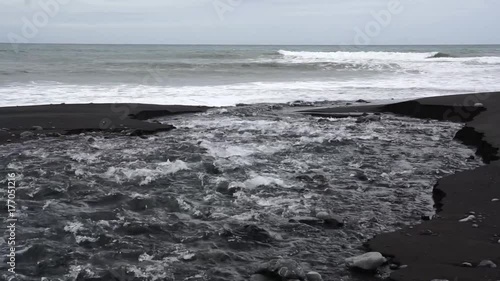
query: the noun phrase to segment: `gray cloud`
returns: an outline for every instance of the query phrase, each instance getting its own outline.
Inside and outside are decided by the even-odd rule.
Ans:
[[[217,12],[214,3],[229,4],[229,0],[66,0],[68,4],[60,7],[59,12],[28,42],[101,43],[204,44],[352,44],[356,28],[362,30],[375,19],[373,15],[385,10],[390,0],[244,0],[239,4],[225,10],[222,19]],[[500,34],[496,32],[500,27],[500,19],[496,13],[500,7],[500,0],[400,0],[404,11],[392,17],[389,25],[382,26],[375,36],[370,37],[370,44],[409,44],[500,43]],[[57,0],[3,0],[0,4],[0,42],[8,42],[8,33],[21,34],[24,23],[23,18],[31,20],[34,14],[41,11],[40,3]]]

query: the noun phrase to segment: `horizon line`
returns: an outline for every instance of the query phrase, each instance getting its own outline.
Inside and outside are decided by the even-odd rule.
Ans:
[[[479,43],[475,44],[467,43],[454,44],[450,43],[430,44],[379,44],[367,45],[345,44],[230,44],[200,43],[201,44],[193,43],[68,43],[48,42],[22,43],[0,42],[0,44],[5,45],[17,44],[18,46],[25,45],[118,45],[141,46],[349,46],[366,47],[389,46],[500,46],[500,43]]]

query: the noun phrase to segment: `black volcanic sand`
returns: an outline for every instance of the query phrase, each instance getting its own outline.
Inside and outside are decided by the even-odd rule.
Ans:
[[[500,92],[426,98],[387,105],[339,108],[326,108],[308,111],[312,115],[337,117],[338,114],[370,112],[388,112],[421,118],[428,118],[460,122],[465,122],[465,126],[456,135],[456,139],[478,148],[477,152],[488,165],[443,178],[434,186],[433,194],[438,213],[433,219],[413,227],[408,227],[396,232],[379,235],[369,241],[367,245],[370,250],[380,252],[386,256],[393,257],[392,262],[408,266],[391,273],[390,280],[411,281],[429,281],[435,279],[465,281],[500,280],[500,268],[476,267],[483,260],[491,260],[500,267],[500,201],[495,201],[494,198],[500,199],[500,165],[497,151],[500,146]],[[466,222],[458,221],[473,213],[476,219]],[[471,263],[473,267],[462,267],[463,262]]]
[[[58,105],[24,106],[20,107],[6,107],[0,108],[0,144],[44,136],[55,136],[69,134],[76,134],[91,131],[105,131],[126,134],[135,136],[170,130],[174,128],[170,125],[145,122],[141,120],[162,116],[185,113],[189,113],[205,111],[207,107],[168,105],[126,104],[60,104]],[[28,133],[20,135],[27,130],[33,134]]]

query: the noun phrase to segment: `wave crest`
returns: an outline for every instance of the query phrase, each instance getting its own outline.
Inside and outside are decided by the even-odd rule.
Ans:
[[[432,56],[428,57],[431,58],[454,58],[455,56],[445,53],[439,52],[438,52]]]
[[[372,60],[387,61],[421,61],[438,54],[438,52],[414,53],[410,52],[406,53],[402,52],[379,52],[371,51],[349,52],[340,51],[330,52],[315,52],[293,51],[280,50],[277,52],[286,59],[309,61],[339,62],[346,61],[368,61]]]

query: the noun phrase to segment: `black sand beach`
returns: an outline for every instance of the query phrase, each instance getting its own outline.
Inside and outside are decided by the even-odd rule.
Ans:
[[[382,234],[370,240],[367,245],[370,250],[378,251],[387,256],[394,257],[393,262],[408,266],[391,274],[391,280],[420,281],[437,279],[442,280],[466,280],[471,281],[496,280],[500,278],[499,268],[477,267],[482,260],[490,260],[500,265],[500,202],[494,199],[500,199],[500,168],[497,151],[500,146],[500,92],[429,98],[387,105],[349,108],[334,108],[315,110],[310,113],[321,116],[345,112],[389,112],[421,118],[429,118],[459,122],[465,122],[465,127],[457,133],[456,138],[466,144],[477,147],[477,153],[488,165],[473,170],[460,173],[441,179],[435,186],[433,194],[438,212],[435,218],[414,227],[406,228],[394,233]],[[465,222],[458,221],[474,214],[475,219]]]
[[[133,135],[151,134],[156,132],[172,130],[174,126],[145,122],[141,120],[162,116],[205,111],[206,107],[168,105],[124,104],[59,104],[53,105],[10,107],[0,108],[0,143],[13,142],[23,138],[28,139],[43,135],[54,136],[68,134],[75,134],[92,131],[105,131]]]
[[[498,265],[500,264],[500,201],[494,200],[500,198],[499,182],[500,178],[497,150],[500,146],[500,92],[430,98],[387,105],[317,109],[304,111],[304,113],[327,117],[352,112],[387,112],[421,118],[428,118],[466,123],[465,127],[457,133],[456,138],[464,143],[478,148],[477,153],[487,165],[473,170],[460,173],[441,179],[435,186],[433,193],[438,213],[432,220],[396,232],[379,235],[367,242],[368,248],[393,258],[392,263],[407,266],[391,273],[390,279],[395,280],[410,280],[414,281],[440,279],[447,280],[466,280],[475,281],[500,279],[499,268],[476,267],[482,260],[489,260]],[[0,108],[0,144],[17,141],[22,138],[31,139],[41,135],[74,134],[90,131],[108,131],[131,135],[151,134],[155,132],[171,130],[173,126],[141,121],[150,118],[175,114],[204,111],[203,107],[168,106],[135,104],[131,105],[88,104],[84,105],[55,105]],[[475,215],[470,221],[458,222],[470,215]],[[463,267],[464,262],[471,264]]]

